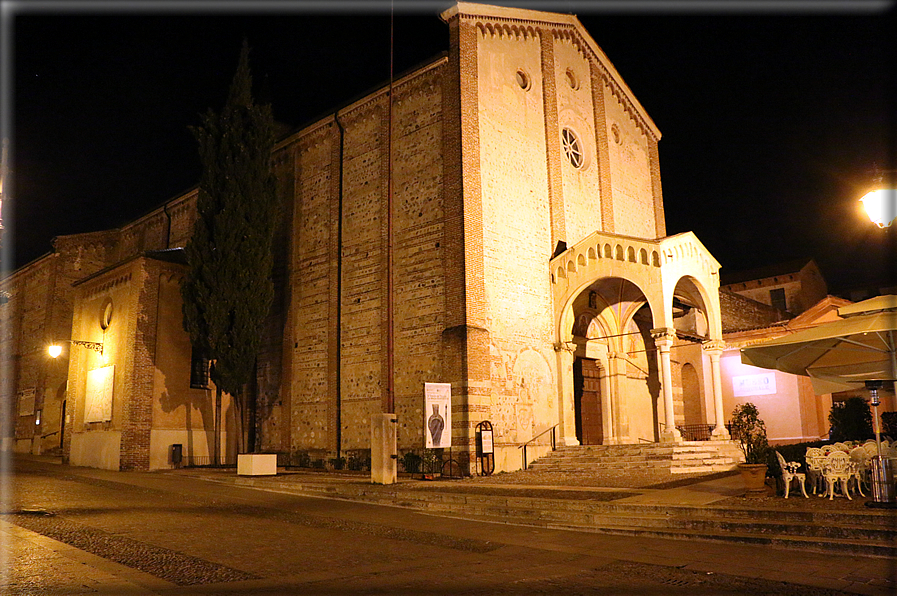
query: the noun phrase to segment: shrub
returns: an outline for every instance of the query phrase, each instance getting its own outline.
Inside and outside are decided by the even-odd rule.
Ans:
[[[897,437],[897,412],[882,412],[880,416],[882,425],[881,431],[883,435],[887,435],[893,439]]]
[[[834,403],[829,415],[829,421],[831,425],[830,435],[831,441],[861,441],[873,437],[872,416],[868,402],[860,397],[851,397],[844,401]]]
[[[759,413],[755,405],[750,402],[736,406],[732,414],[731,427],[731,434],[739,443],[745,458],[745,463],[752,464],[768,464],[769,449],[765,424],[759,417]]]
[[[348,457],[347,462],[348,470],[359,471],[369,471],[371,467],[371,461],[370,450],[357,450],[346,453]]]

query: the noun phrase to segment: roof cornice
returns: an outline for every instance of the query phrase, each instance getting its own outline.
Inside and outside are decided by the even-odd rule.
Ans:
[[[556,32],[572,32],[583,49],[588,48],[603,71],[606,79],[617,96],[631,108],[630,112],[637,116],[641,123],[658,141],[662,136],[657,127],[602,49],[597,44],[575,15],[505,7],[465,2],[460,2],[440,14],[440,18],[447,23],[456,18],[463,18],[483,22],[490,21],[494,23],[512,23],[516,25],[529,25],[535,28],[552,30]]]

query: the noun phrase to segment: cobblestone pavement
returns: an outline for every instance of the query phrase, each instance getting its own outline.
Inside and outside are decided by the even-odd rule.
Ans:
[[[589,534],[443,518],[402,509],[296,496],[223,485],[175,475],[107,472],[20,460],[13,481],[14,501],[0,519],[0,537],[5,538],[6,573],[0,582],[0,593],[14,595],[107,594],[111,595],[266,594],[408,594],[506,595],[527,594],[699,595],[732,594],[830,595],[843,593],[889,594],[888,589],[873,579],[886,576],[894,561],[778,551],[737,544],[716,544]],[[839,571],[839,565],[853,570],[851,576]]]

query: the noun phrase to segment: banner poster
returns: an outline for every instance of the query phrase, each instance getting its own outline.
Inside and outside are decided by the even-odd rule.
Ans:
[[[424,427],[425,443],[425,448],[451,448],[451,385],[447,383],[425,383]]]

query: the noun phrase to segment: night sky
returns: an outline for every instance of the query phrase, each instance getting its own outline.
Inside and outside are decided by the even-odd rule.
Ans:
[[[492,2],[498,4],[576,13],[662,132],[660,155],[668,234],[692,230],[723,265],[723,274],[804,257],[817,259],[832,291],[895,281],[888,246],[897,230],[878,230],[861,213],[858,202],[877,168],[897,170],[897,44],[894,6],[885,1],[778,3],[779,12],[757,12],[757,3],[728,2],[666,3],[662,14],[653,2]],[[256,95],[271,102],[276,119],[295,127],[307,124],[389,79],[389,3],[291,2],[230,4],[231,14],[210,11],[223,3],[160,3],[152,12],[126,1],[89,5],[24,3],[4,13],[4,68],[12,83],[3,100],[13,131],[14,214],[4,202],[3,224],[14,233],[16,267],[50,251],[53,236],[119,227],[196,184],[200,168],[195,142],[186,127],[199,124],[201,112],[222,106],[244,37],[249,40]],[[426,62],[448,48],[448,27],[437,17],[451,2],[395,2],[395,73]]]

